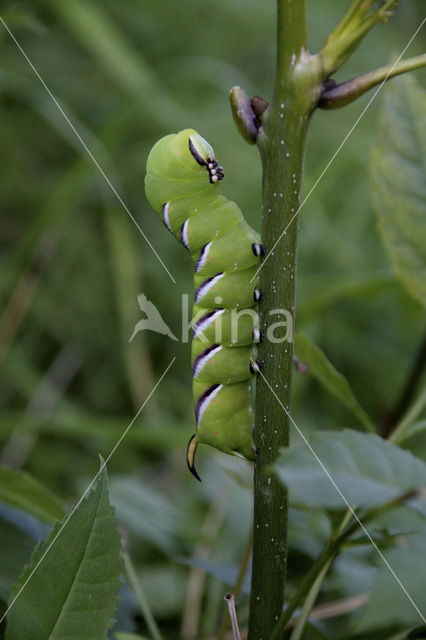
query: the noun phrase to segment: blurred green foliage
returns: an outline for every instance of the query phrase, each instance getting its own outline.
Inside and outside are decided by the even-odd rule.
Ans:
[[[140,316],[136,295],[142,292],[153,301],[175,334],[181,335],[181,294],[192,295],[192,271],[181,247],[168,235],[144,198],[143,181],[147,154],[156,138],[188,126],[198,129],[212,144],[226,171],[225,193],[239,203],[251,225],[260,228],[260,165],[255,147],[248,147],[235,130],[228,104],[229,87],[240,84],[248,93],[270,97],[274,71],[275,4],[236,0],[166,2],[35,0],[3,3],[2,16],[175,279],[173,283],[5,29],[0,23],[0,162],[1,166],[0,343],[0,438],[2,463],[28,470],[68,505],[80,495],[98,469],[98,451],[106,458],[174,356],[175,362],[108,463],[112,501],[127,533],[131,554],[165,638],[178,638],[182,616],[188,622],[193,604],[187,594],[188,578],[196,576],[197,559],[237,571],[251,522],[251,500],[244,464],[206,450],[200,453],[201,486],[192,481],[184,462],[186,441],[193,431],[188,345],[146,331],[128,341]],[[350,383],[357,399],[377,425],[383,425],[396,404],[425,333],[424,310],[405,292],[391,268],[377,232],[367,164],[378,125],[378,96],[302,209],[299,260],[297,329],[309,335]],[[406,1],[390,22],[375,29],[337,78],[342,80],[386,63],[404,46],[422,19],[422,2]],[[303,191],[306,195],[370,97],[366,96],[341,111],[314,113],[307,152]],[[358,421],[311,377],[296,373],[293,414],[305,432],[356,427]],[[290,529],[289,592],[327,536],[328,524],[325,516],[295,510]],[[23,562],[11,563],[0,593],[2,611],[8,588],[17,577],[35,537],[33,524],[24,527],[17,509],[0,514],[4,558],[15,553]],[[204,576],[200,632],[208,637],[223,613],[224,572]],[[310,0],[308,4],[310,46],[316,52],[343,11],[338,2]],[[360,592],[371,588],[371,550],[342,555]],[[116,629],[147,634],[131,593],[123,588]],[[328,598],[352,595],[338,564],[325,585]],[[348,614],[328,629],[329,637],[343,638],[352,632],[354,615]],[[426,455],[424,432],[409,442],[419,456]],[[246,598],[239,604],[242,624],[248,619]],[[25,531],[18,545],[6,522],[16,531]],[[407,54],[421,53],[419,38]],[[362,620],[366,631],[371,611]]]

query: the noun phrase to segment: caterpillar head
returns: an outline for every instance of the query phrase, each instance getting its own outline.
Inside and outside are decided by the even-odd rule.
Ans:
[[[209,177],[209,181],[213,183],[220,181],[224,176],[223,168],[218,163],[215,157],[213,149],[207,141],[198,134],[195,133],[189,136],[188,143],[190,152],[198,164],[206,167]]]

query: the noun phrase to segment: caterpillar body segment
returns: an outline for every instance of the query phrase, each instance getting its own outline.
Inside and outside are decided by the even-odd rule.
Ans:
[[[252,396],[251,380],[228,385],[219,383],[208,384],[194,380],[193,385],[195,410],[197,425],[196,438],[198,442],[210,445],[226,453],[243,457],[250,460],[254,460],[254,448],[252,439],[253,421]]]
[[[228,348],[218,343],[208,344],[208,346],[202,341],[198,339],[194,339],[192,343],[192,371],[193,379],[208,384],[220,383],[228,385],[243,381],[250,377],[250,362],[256,360],[256,349],[253,345],[236,348]]]
[[[263,294],[258,286],[257,270],[264,251],[259,235],[247,224],[239,207],[222,194],[220,182],[225,174],[215,158],[213,148],[192,128],[162,138],[155,144],[148,157],[145,187],[148,200],[166,227],[191,255],[194,271],[193,341],[192,345],[193,397],[196,422],[196,433],[190,440],[187,451],[187,463],[192,473],[200,480],[194,465],[195,454],[198,443],[208,444],[226,453],[254,460],[252,433],[254,418],[252,404],[252,378],[259,371],[256,359],[256,344],[262,340],[257,311],[257,305]]]
[[[262,342],[263,336],[258,324],[259,322],[256,304],[250,307],[242,309],[233,309],[217,308],[209,310],[194,304],[193,309],[193,337],[196,338],[200,336],[203,341],[208,341],[212,343],[218,341],[223,345],[229,347],[244,346]]]

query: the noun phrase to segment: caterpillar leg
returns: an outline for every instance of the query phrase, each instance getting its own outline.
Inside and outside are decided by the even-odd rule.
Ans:
[[[186,456],[188,468],[195,478],[201,482],[201,479],[197,472],[195,468],[195,456],[198,444],[197,436],[194,434],[190,439],[188,443],[187,450],[187,456]]]

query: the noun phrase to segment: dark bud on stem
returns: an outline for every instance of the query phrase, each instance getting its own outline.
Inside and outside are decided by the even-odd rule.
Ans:
[[[255,144],[257,136],[258,128],[256,124],[256,117],[249,100],[244,91],[240,87],[236,86],[230,90],[230,100],[233,117],[235,123],[238,131],[249,144]]]
[[[358,95],[350,96],[353,92],[356,79],[338,84],[332,79],[328,78],[323,83],[320,97],[318,103],[318,107],[324,109],[333,109],[341,107],[355,100]]]
[[[335,80],[331,78],[328,78],[323,82],[322,87],[322,92],[325,92],[334,88],[338,85],[337,84]]]
[[[264,112],[268,108],[269,104],[265,99],[259,96],[254,96],[250,101],[252,109],[256,116],[261,117]]]
[[[255,96],[250,100],[251,107],[255,115],[255,123],[258,129],[261,127],[262,121],[262,116],[270,104],[263,98],[259,96]]]

